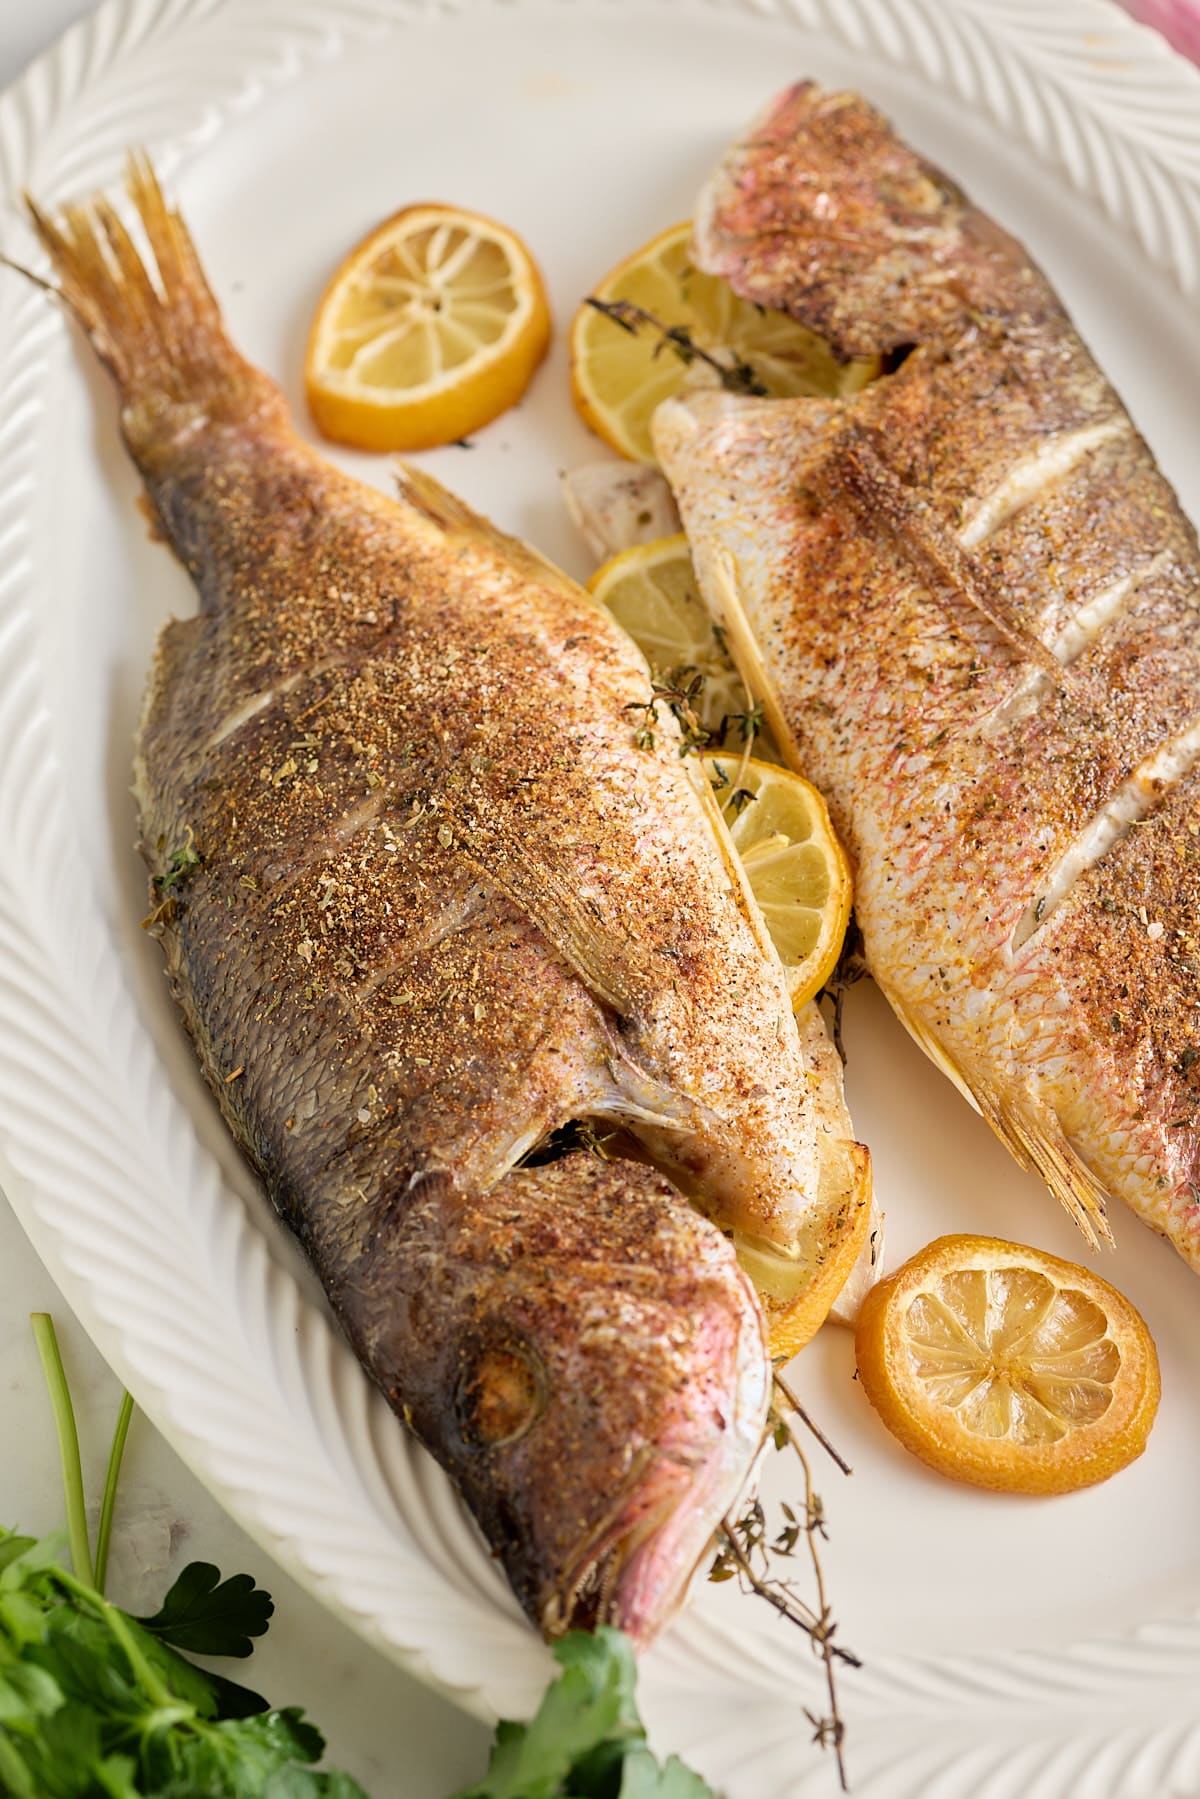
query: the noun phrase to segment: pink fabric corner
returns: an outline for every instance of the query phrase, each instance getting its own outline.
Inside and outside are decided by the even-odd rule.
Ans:
[[[1123,0],[1132,16],[1157,29],[1179,50],[1200,64],[1200,0]]]

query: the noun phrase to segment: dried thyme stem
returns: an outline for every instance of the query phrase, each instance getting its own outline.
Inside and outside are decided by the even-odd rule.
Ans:
[[[769,391],[747,362],[737,360],[730,366],[696,343],[687,326],[667,326],[650,312],[633,302],[625,300],[606,301],[594,296],[587,296],[584,302],[627,333],[636,336],[641,327],[647,326],[660,337],[654,354],[665,348],[670,349],[686,365],[699,360],[715,372],[723,388],[737,394],[765,397]]]
[[[832,1444],[826,1435],[804,1409],[793,1391],[778,1370],[773,1370],[773,1383],[786,1401],[790,1408],[817,1440],[844,1474],[848,1476],[853,1473],[853,1469]]]
[[[815,1725],[818,1739],[822,1744],[831,1740],[834,1749],[841,1789],[849,1791],[843,1749],[845,1727],[839,1711],[833,1657],[834,1647],[825,1633],[819,1638],[821,1656],[824,1663],[829,1704],[829,1722],[809,1718]],[[820,1509],[815,1500],[809,1463],[794,1434],[789,1431],[792,1446],[801,1462],[805,1484],[806,1537],[817,1590],[819,1615],[824,1623],[830,1617],[820,1557],[817,1550],[815,1538],[820,1525]]]
[[[828,1650],[829,1654],[856,1668],[862,1666],[860,1659],[851,1651],[829,1641],[827,1626],[794,1596],[762,1579],[756,1572],[737,1540],[733,1524],[727,1515],[722,1518],[718,1533],[725,1549],[753,1591],[787,1619]]]

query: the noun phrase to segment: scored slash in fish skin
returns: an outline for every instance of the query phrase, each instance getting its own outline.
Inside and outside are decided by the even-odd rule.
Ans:
[[[660,720],[653,748],[638,747],[630,706],[651,699],[645,662],[585,592],[413,470],[394,501],[343,476],[293,435],[278,389],[230,348],[182,220],[167,210],[148,165],[133,163],[129,184],[156,267],[153,281],[114,211],[102,201],[37,224],[70,305],[117,382],[123,435],[163,532],[197,583],[202,610],[162,632],[138,740],[136,787],[155,910],[173,989],[227,1122],[306,1248],[366,1368],[458,1483],[530,1614],[548,1632],[610,1620],[646,1639],[672,1610],[722,1514],[747,1478],[763,1428],[770,1384],[761,1311],[726,1238],[678,1189],[718,1220],[785,1242],[812,1221],[829,1140],[817,1125],[782,968],[693,787],[672,720]],[[619,1121],[676,1184],[634,1158],[602,1163],[585,1153],[526,1168],[521,1158],[570,1120]]]
[[[726,158],[698,205],[694,253],[699,266],[827,336],[840,355],[892,352],[893,370],[849,401],[749,401],[701,392],[659,408],[654,441],[683,515],[706,598],[767,701],[772,731],[823,792],[856,866],[856,907],[871,970],[910,1031],[991,1122],[1023,1165],[1037,1169],[1091,1236],[1107,1235],[1105,1196],[1118,1194],[1200,1268],[1200,548],[1174,494],[1041,273],[1016,243],[907,146],[863,99],[803,84],[785,93]]]

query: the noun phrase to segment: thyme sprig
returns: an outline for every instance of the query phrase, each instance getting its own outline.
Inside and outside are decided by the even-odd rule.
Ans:
[[[738,1578],[743,1589],[753,1592],[808,1635],[824,1667],[829,1710],[819,1716],[805,1708],[817,1745],[834,1750],[841,1790],[849,1791],[844,1754],[845,1725],[839,1709],[835,1662],[860,1668],[860,1658],[834,1640],[837,1628],[828,1599],[817,1539],[828,1540],[824,1505],[813,1484],[810,1464],[790,1418],[799,1417],[846,1475],[852,1470],[800,1405],[789,1385],[776,1370],[773,1381],[788,1410],[772,1409],[768,1416],[767,1433],[777,1450],[789,1448],[798,1456],[803,1474],[803,1499],[799,1504],[780,1503],[781,1522],[773,1528],[758,1496],[751,1499],[737,1519],[724,1518],[717,1534],[717,1552],[708,1577],[715,1582]],[[802,1596],[793,1580],[777,1574],[773,1562],[794,1558],[802,1543],[806,1545],[816,1589],[815,1606]]]
[[[659,704],[664,702],[679,724],[682,737],[680,755],[699,754],[709,745],[711,734],[703,724],[696,709],[696,703],[703,692],[707,676],[690,665],[683,665],[675,669],[652,673],[651,700],[626,703],[624,711],[642,715],[634,734],[637,748],[654,749],[657,743],[656,728],[659,723]]]
[[[850,987],[869,973],[863,953],[862,937],[852,913],[841,951],[834,970],[818,996],[818,1001],[829,1000],[832,1006],[832,1039],[844,1067],[847,1059],[842,1037],[842,1023],[845,994]]]
[[[721,800],[722,813],[731,814],[734,819],[750,804],[757,800],[757,795],[747,788],[732,785],[729,777],[717,763],[713,768],[709,783],[715,793],[723,794],[725,789],[733,787]]]
[[[169,854],[164,872],[153,877],[153,885],[158,892],[165,895],[182,886],[194,871],[203,865],[203,855],[195,848],[194,835],[191,827],[186,827],[184,841]]]
[[[636,337],[645,328],[658,334],[659,340],[654,351],[655,357],[667,349],[687,366],[699,361],[715,372],[722,387],[731,393],[767,398],[769,390],[750,365],[739,358],[727,364],[697,343],[687,326],[668,326],[644,308],[628,300],[605,301],[595,296],[587,296],[584,303],[604,316],[621,329]]]

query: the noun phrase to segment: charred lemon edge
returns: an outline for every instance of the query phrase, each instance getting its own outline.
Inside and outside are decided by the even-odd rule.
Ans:
[[[814,1338],[850,1275],[866,1241],[870,1226],[872,1193],[871,1158],[865,1146],[849,1139],[832,1139],[821,1163],[821,1189],[832,1188],[818,1223],[810,1230],[808,1255],[796,1255],[797,1265],[807,1261],[814,1271],[792,1299],[782,1299],[765,1289],[754,1268],[765,1260],[785,1269],[790,1258],[788,1252],[745,1233],[733,1232],[733,1242],[742,1266],[755,1287],[767,1326],[769,1350],[773,1360],[790,1360]]]
[[[928,1466],[951,1479],[999,1491],[1031,1495],[1063,1494],[1096,1484],[1131,1464],[1144,1451],[1162,1394],[1157,1349],[1141,1313],[1111,1283],[1086,1268],[1033,1247],[1006,1240],[961,1233],[937,1238],[871,1289],[864,1298],[854,1339],[859,1384],[885,1426],[907,1450]],[[978,1266],[1019,1266],[1040,1272],[1061,1289],[1077,1289],[1104,1311],[1122,1358],[1109,1405],[1098,1420],[1074,1425],[1055,1444],[1027,1445],[982,1437],[961,1425],[949,1406],[913,1404],[914,1387],[895,1378],[894,1369],[904,1369],[906,1356],[905,1323],[910,1303],[944,1274]]]

